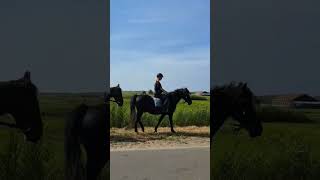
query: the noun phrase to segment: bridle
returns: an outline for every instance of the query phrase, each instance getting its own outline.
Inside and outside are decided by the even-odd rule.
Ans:
[[[111,99],[109,93],[108,96],[105,92],[105,103],[108,104],[108,102],[116,102],[114,103],[120,104],[120,101],[115,100]]]

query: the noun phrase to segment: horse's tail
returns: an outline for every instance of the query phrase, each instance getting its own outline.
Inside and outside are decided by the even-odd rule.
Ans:
[[[70,114],[66,121],[65,130],[65,179],[68,180],[79,180],[83,179],[83,175],[81,163],[81,152],[79,139],[79,135],[80,125],[83,118],[86,112],[88,107],[86,105],[82,104],[73,110]]]
[[[135,108],[137,95],[134,95],[131,99],[130,104],[131,118],[131,122],[135,122],[136,118],[136,109]]]

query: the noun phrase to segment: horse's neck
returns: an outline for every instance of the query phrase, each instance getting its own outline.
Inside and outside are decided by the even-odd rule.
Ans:
[[[215,115],[213,115],[212,118],[213,119],[212,123],[211,127],[212,125],[212,135],[216,134],[217,131],[221,128],[224,123],[226,119],[221,117],[215,117]]]
[[[107,88],[104,94],[106,99],[107,97],[109,101],[109,98],[110,100],[112,89],[112,87],[108,88]]]
[[[182,98],[177,96],[178,95],[171,95],[172,97],[171,98],[173,102],[174,106],[175,104],[175,107]]]
[[[230,114],[229,113],[228,105],[224,104],[225,103],[229,100],[225,99],[226,97],[221,94],[217,95],[214,95],[212,98],[211,108],[212,120],[212,134],[214,135],[221,127]]]
[[[104,100],[107,102],[109,102],[111,97],[113,96],[109,93],[111,92],[105,92],[104,96]]]

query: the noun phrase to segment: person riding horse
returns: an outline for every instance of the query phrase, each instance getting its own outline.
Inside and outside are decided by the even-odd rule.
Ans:
[[[167,112],[168,110],[169,105],[168,96],[167,97],[168,92],[162,88],[162,86],[160,82],[162,79],[163,78],[163,74],[162,73],[158,73],[156,77],[156,81],[154,87],[154,92],[155,90],[154,97],[155,98],[156,98],[160,99],[162,106],[162,110],[163,112]]]

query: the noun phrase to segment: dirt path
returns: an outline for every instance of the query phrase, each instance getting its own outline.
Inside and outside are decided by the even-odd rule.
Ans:
[[[170,128],[166,127],[158,129],[158,133],[154,133],[154,128],[145,128],[145,132],[143,133],[136,134],[133,129],[115,128],[111,128],[111,151],[123,151],[132,150],[155,149],[171,149],[199,147],[209,147],[210,143],[209,132],[209,127],[199,127],[192,126],[188,127],[176,127],[174,131],[178,132],[174,134],[170,132]]]

